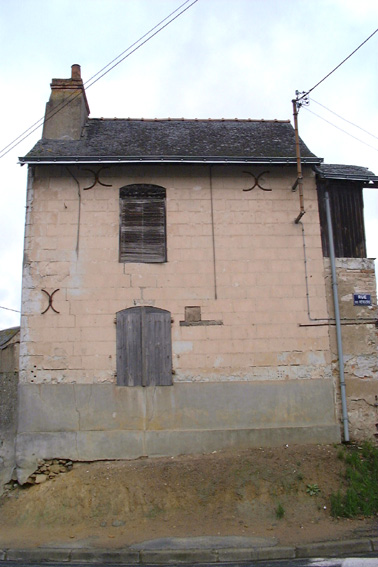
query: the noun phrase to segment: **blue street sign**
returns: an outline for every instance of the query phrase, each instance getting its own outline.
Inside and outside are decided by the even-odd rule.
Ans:
[[[359,293],[357,294],[353,294],[353,299],[355,307],[356,306],[370,306],[371,304],[371,294]]]

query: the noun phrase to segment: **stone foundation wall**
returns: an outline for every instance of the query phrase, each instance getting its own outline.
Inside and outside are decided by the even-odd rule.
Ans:
[[[345,380],[351,439],[359,440],[378,437],[378,348],[377,305],[376,282],[374,267],[374,259],[338,258],[336,264],[343,346]],[[341,415],[341,407],[339,381],[339,372],[335,326],[333,324],[330,328],[330,337],[332,357],[332,370],[338,395],[338,415]],[[331,276],[329,259],[325,259],[325,264],[328,300],[330,316],[334,317]],[[371,295],[372,306],[354,306],[353,296],[358,293]]]

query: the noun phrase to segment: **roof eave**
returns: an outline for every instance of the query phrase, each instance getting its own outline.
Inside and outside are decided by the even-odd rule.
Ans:
[[[378,188],[378,176],[371,175],[353,174],[324,173],[315,168],[316,173],[319,179],[325,180],[329,180],[352,181],[359,182],[370,188]]]
[[[378,187],[378,177],[373,176],[345,175],[344,176],[335,174],[334,175],[330,175],[318,176],[322,179],[338,180],[347,181],[352,181],[361,182],[368,185],[372,187]]]
[[[267,164],[290,165],[296,165],[296,157],[264,157],[242,156],[236,157],[222,156],[218,157],[210,156],[206,157],[196,156],[129,156],[125,157],[115,156],[88,157],[78,156],[67,156],[63,157],[59,156],[37,157],[32,156],[30,157],[20,157],[18,163],[22,165],[27,164],[31,165],[36,164],[40,165],[55,164],[59,163],[64,165],[82,163],[90,164],[101,163],[105,164],[128,163],[173,163],[210,164],[244,164],[249,163],[265,165]],[[302,157],[301,160],[303,164],[319,165],[323,162],[323,158],[319,158],[315,157]]]

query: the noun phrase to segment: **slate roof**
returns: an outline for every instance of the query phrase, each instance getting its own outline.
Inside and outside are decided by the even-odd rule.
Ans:
[[[296,163],[294,130],[289,121],[242,120],[156,119],[88,119],[80,140],[59,140],[41,139],[25,157],[19,158],[21,163],[67,163],[84,162],[89,163],[142,162],[241,163],[249,162],[258,163]],[[320,164],[323,159],[316,157],[301,141],[301,155],[303,163]]]
[[[365,181],[376,185],[378,181],[378,177],[366,167],[350,165],[334,164],[323,164],[315,168],[315,170],[319,177],[323,179],[335,179],[357,181]]]
[[[19,326],[17,327],[9,328],[1,330],[0,331],[0,350],[4,348],[5,348],[6,344],[20,331],[20,327]]]

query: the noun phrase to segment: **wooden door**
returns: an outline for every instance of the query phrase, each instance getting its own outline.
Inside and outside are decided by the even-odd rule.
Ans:
[[[161,309],[147,306],[148,307],[135,307],[123,310],[117,313],[117,384],[125,386],[163,386],[172,385],[171,327],[171,312]]]

